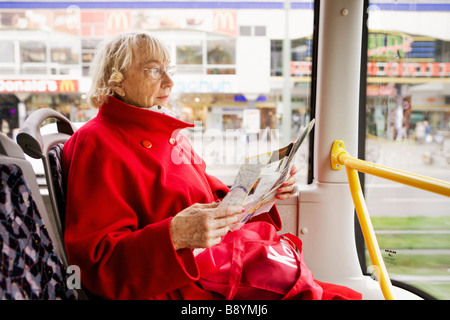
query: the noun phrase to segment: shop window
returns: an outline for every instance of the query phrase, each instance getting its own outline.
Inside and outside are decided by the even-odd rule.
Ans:
[[[176,59],[177,65],[198,64],[202,64],[202,44],[200,41],[199,43],[185,44],[181,44],[177,45],[177,57]]]
[[[255,36],[266,36],[266,26],[255,26]]]
[[[251,26],[240,26],[240,35],[243,36],[251,36]]]
[[[219,65],[228,64],[235,64],[235,40],[210,40],[207,44],[207,60],[208,64],[221,64]]]
[[[90,68],[89,66],[83,66],[82,69],[82,74],[84,77],[88,77],[89,76]]]
[[[208,68],[207,70],[207,74],[212,75],[216,74],[216,75],[220,74],[224,75],[228,74],[227,75],[235,74],[236,72],[235,68]]]
[[[236,57],[235,46],[235,40],[211,40],[207,42],[207,61],[208,65],[207,70],[207,74],[213,75],[216,74],[228,75],[237,73],[234,66]],[[230,67],[231,64],[234,67]]]
[[[96,50],[96,49],[98,45],[101,40],[95,39],[82,39],[81,43],[82,45],[82,49],[85,50]]]
[[[14,43],[11,41],[0,41],[0,63],[13,63],[14,61]]]
[[[291,42],[291,76],[310,76],[311,71],[312,51],[312,35],[310,36],[298,39],[293,39]],[[271,76],[282,76],[283,46],[283,40],[271,40]]]
[[[203,59],[203,41],[191,40],[193,41],[181,42],[177,42],[176,47],[176,54],[177,74],[199,74],[203,73],[204,68],[203,67],[204,62]]]
[[[79,55],[76,51],[69,47],[52,47],[50,51],[51,59],[52,62],[56,62],[62,64],[74,64],[78,63]]]
[[[94,52],[83,52],[82,57],[82,62],[85,63],[90,63],[93,59],[94,56]]]
[[[101,39],[96,39],[86,38],[81,40],[81,53],[82,71],[82,75],[86,77],[90,75],[89,74],[90,64],[93,59],[96,49],[101,41]]]
[[[25,42],[20,42],[21,58],[21,62],[27,63],[30,62],[47,62],[46,45],[44,42],[34,41],[27,41]]]
[[[306,38],[297,39],[293,40],[291,45],[292,49],[292,61],[311,61],[312,57],[312,42],[311,37],[304,37]]]

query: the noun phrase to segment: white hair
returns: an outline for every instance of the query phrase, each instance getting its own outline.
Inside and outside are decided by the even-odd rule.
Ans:
[[[170,56],[167,47],[157,38],[149,34],[143,32],[122,33],[110,39],[104,40],[99,46],[91,64],[90,73],[92,80],[92,85],[90,90],[87,94],[87,100],[90,105],[97,108],[107,101],[108,97],[114,95],[113,87],[121,83],[124,79],[126,72],[131,67],[133,59],[139,59],[139,53],[145,50],[151,57],[164,63],[170,63]]]

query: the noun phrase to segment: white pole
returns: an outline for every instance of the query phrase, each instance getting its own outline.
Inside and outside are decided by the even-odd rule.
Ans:
[[[290,0],[285,0],[284,4],[285,14],[285,35],[283,41],[283,81],[283,99],[282,104],[283,108],[282,117],[282,145],[286,145],[290,142],[291,130],[291,80],[290,73],[291,51],[291,41],[289,31]]]

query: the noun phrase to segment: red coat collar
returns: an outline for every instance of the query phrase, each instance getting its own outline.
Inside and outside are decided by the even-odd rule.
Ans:
[[[190,127],[194,127],[194,124],[185,122],[170,116],[157,112],[129,105],[116,98],[111,96],[106,103],[101,106],[98,115],[99,117],[103,117],[106,121],[115,123],[124,129],[133,127],[137,127],[148,132],[164,132],[170,134],[175,130]]]

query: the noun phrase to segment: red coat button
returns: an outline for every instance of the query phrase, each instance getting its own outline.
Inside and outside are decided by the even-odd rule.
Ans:
[[[152,143],[148,140],[143,140],[141,143],[142,146],[146,148],[150,148],[152,147]]]
[[[173,145],[172,146],[176,144],[176,140],[174,138],[170,138],[169,140],[169,144]]]

